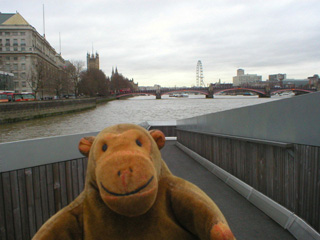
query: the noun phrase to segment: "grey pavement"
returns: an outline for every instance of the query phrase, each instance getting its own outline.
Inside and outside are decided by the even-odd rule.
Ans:
[[[201,165],[175,146],[175,141],[167,141],[165,147],[161,150],[162,156],[173,174],[189,181],[201,188],[216,203],[226,218],[237,240],[248,239],[252,240],[254,239],[265,240],[263,239],[273,240],[282,239],[280,240],[295,239],[288,231],[284,229],[260,210],[253,205],[242,196],[227,185]]]

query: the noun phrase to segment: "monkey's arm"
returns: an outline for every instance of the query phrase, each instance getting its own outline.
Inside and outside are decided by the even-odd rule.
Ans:
[[[193,184],[182,179],[174,177],[174,182],[171,186],[170,191],[170,200],[173,211],[180,224],[185,228],[201,239],[220,240],[233,240],[235,239],[231,231],[225,218],[217,206],[203,191]]]

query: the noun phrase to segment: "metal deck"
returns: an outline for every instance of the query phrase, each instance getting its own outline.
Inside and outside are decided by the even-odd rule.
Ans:
[[[235,236],[238,240],[243,239],[257,239],[261,240],[268,239],[278,240],[291,239],[295,239],[288,231],[284,229],[277,223],[253,205],[242,196],[197,162],[181,150],[175,145],[176,141],[167,141],[165,146],[161,151],[163,158],[174,175],[185,179],[200,187],[218,206],[226,218]]]

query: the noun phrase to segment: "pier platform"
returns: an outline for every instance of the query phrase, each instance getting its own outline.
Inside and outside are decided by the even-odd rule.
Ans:
[[[165,146],[161,151],[162,157],[174,175],[186,179],[199,187],[216,203],[226,218],[237,240],[246,239],[257,239],[262,240],[267,239],[280,240],[295,239],[288,231],[284,229],[277,223],[253,205],[242,196],[231,188],[208,170],[181,150],[176,145],[176,141],[167,141]]]

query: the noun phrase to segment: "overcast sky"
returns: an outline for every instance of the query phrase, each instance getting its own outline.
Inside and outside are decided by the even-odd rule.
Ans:
[[[152,86],[157,83],[163,86],[191,86],[196,84],[196,67],[199,59],[202,63],[205,83],[218,82],[231,82],[238,68],[243,68],[245,73],[262,75],[263,80],[267,79],[269,74],[286,73],[288,78],[304,79],[315,74],[320,74],[320,0],[196,0],[192,1],[184,0],[116,0],[112,1],[104,0],[56,0],[52,1],[22,0],[1,0],[0,12],[5,13],[13,13],[17,11],[43,35],[43,3],[45,7],[45,31],[47,40],[59,53],[59,31],[61,35],[61,51],[64,59],[86,61],[86,52],[92,52],[92,48],[100,54],[100,68],[110,77],[112,67],[118,67],[119,72],[143,86]]]

